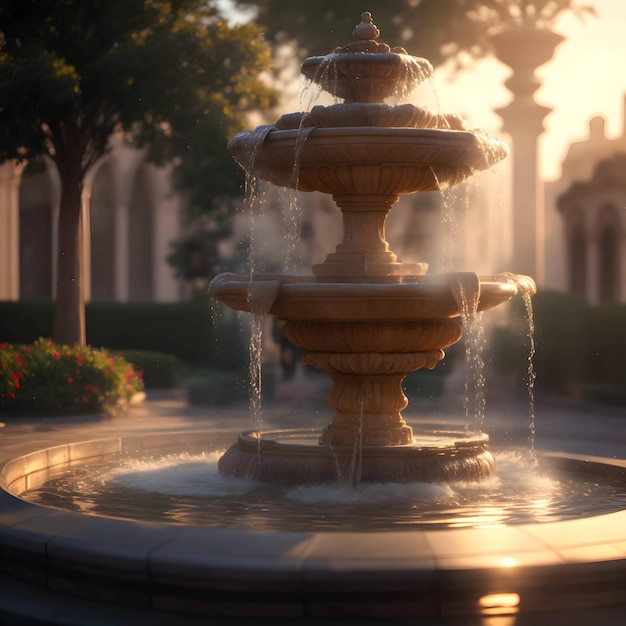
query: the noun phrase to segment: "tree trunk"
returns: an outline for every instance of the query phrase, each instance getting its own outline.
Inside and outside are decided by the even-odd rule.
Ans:
[[[79,168],[60,168],[61,196],[58,229],[56,299],[53,338],[55,342],[63,344],[78,344],[85,345],[86,341],[84,294],[82,269],[82,256],[83,244],[81,230],[81,197],[83,173]]]

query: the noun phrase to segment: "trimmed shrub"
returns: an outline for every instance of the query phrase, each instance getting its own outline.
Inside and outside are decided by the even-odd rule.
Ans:
[[[248,401],[248,386],[243,377],[238,376],[231,371],[210,370],[201,372],[197,372],[195,376],[185,381],[188,403],[195,405],[226,406]]]
[[[33,415],[42,416],[77,413],[112,412],[117,408],[126,405],[132,396],[144,388],[139,373],[120,356],[114,356],[105,350],[82,346],[58,345],[48,339],[40,338],[31,345],[20,345],[0,344],[0,411],[9,415]]]
[[[169,388],[174,387],[178,383],[179,373],[181,363],[179,359],[173,355],[150,351],[130,350],[123,350],[120,355],[131,364],[135,369],[142,372],[142,378],[146,389],[157,388]]]
[[[87,344],[94,346],[101,346],[113,351],[124,350],[137,350],[154,351],[174,355],[190,366],[210,366],[233,358],[226,354],[218,355],[215,336],[216,330],[211,317],[211,306],[209,302],[196,301],[172,303],[138,302],[91,302],[86,305]],[[48,337],[52,335],[54,303],[50,301],[26,301],[0,302],[0,341],[13,344],[33,343],[38,337]]]
[[[626,304],[610,304],[594,307],[592,311],[588,342],[589,356],[588,380],[592,382],[603,382],[620,384],[626,387]]]
[[[533,305],[536,333],[535,337],[536,345],[535,367],[537,376],[537,389],[544,388],[552,391],[567,392],[579,386],[586,378],[588,366],[588,343],[590,324],[591,308],[583,298],[575,294],[541,291],[533,299]]]
[[[32,343],[40,337],[51,337],[53,332],[54,303],[50,301],[24,300],[20,301],[8,301],[0,302],[0,342],[15,344],[23,344]]]
[[[626,406],[626,382],[620,383],[591,383],[587,384],[582,387],[581,394],[584,399],[604,404],[618,406]]]
[[[170,303],[139,302],[135,303],[106,302],[92,302],[87,305],[86,312],[87,342],[92,345],[104,346],[112,350],[133,350],[154,351],[173,355],[194,366],[208,365],[211,361],[211,350],[214,332],[209,304],[198,302]]]

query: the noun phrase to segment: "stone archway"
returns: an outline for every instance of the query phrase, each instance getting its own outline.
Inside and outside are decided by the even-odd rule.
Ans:
[[[110,162],[106,162],[99,167],[92,184],[89,206],[90,210],[90,246],[91,268],[91,300],[115,300],[115,205],[116,201],[115,186],[115,179]]]
[[[51,299],[53,295],[53,219],[52,193],[49,176],[45,164],[33,163],[27,166],[22,175],[19,197],[19,291],[20,299]]]
[[[588,234],[582,210],[578,207],[574,207],[568,211],[566,218],[567,246],[567,264],[568,286],[571,291],[580,295],[586,298],[588,291],[588,273],[589,253]]]
[[[152,194],[150,192],[150,173],[145,163],[138,170],[134,179],[129,207],[128,224],[129,262],[129,284],[128,299],[134,301],[145,301],[153,299],[155,290],[154,279],[154,211]]]

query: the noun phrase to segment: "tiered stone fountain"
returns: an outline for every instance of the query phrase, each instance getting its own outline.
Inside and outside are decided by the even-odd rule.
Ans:
[[[384,104],[385,99],[405,94],[433,73],[429,61],[407,55],[405,50],[377,42],[379,32],[367,11],[353,33],[356,41],[325,56],[305,59],[302,74],[344,103],[315,107],[309,112],[284,115],[275,124],[237,135],[229,143],[229,150],[242,167],[255,176],[281,186],[331,194],[343,215],[343,239],[323,263],[314,266],[312,277],[219,274],[210,284],[209,295],[236,310],[271,315],[284,321],[287,339],[305,350],[304,363],[328,371],[334,383],[327,399],[335,414],[316,442],[293,443],[293,433],[243,433],[220,461],[221,473],[273,482],[325,482],[353,476],[358,466],[358,479],[367,482],[442,481],[460,479],[480,479],[494,473],[494,460],[487,449],[488,437],[482,433],[452,432],[412,432],[400,413],[408,404],[401,385],[408,372],[434,367],[444,355],[443,349],[462,338],[460,319],[464,308],[471,312],[488,310],[510,299],[523,284],[532,292],[535,284],[527,277],[480,277],[469,272],[427,276],[427,263],[402,263],[390,249],[385,236],[385,221],[399,195],[445,188],[467,179],[474,171],[488,169],[508,154],[507,146],[477,131],[469,131],[459,116],[440,114],[420,106]]]
[[[270,493],[294,491],[270,486],[260,505],[274,510],[268,527],[235,496],[218,524],[152,522],[153,500],[169,491],[160,484],[134,500],[126,489],[106,513],[99,487],[68,490],[51,485],[58,477],[105,466],[117,470],[121,459],[171,458],[182,450],[220,451],[233,436],[212,426],[197,431],[193,420],[165,420],[161,408],[156,417],[142,413],[115,423],[52,424],[46,419],[6,425],[0,450],[0,622],[14,623],[165,623],[194,624],[218,619],[219,623],[358,623],[375,620],[437,624],[624,624],[626,576],[626,511],[604,499],[573,519],[559,516],[563,503],[532,499],[524,504],[532,511],[528,522],[510,525],[496,501],[491,517],[466,520],[452,512],[452,524],[444,530],[432,528],[432,517],[416,529],[400,524],[384,506],[371,504],[371,520],[390,517],[388,530],[357,531],[346,513],[339,513],[341,529],[326,526],[325,509],[319,511],[323,527],[292,529],[294,510],[285,497],[277,506]],[[384,219],[398,195],[453,184],[506,155],[505,146],[462,128],[458,121],[417,107],[384,105],[380,100],[411,86],[431,72],[428,62],[382,48],[368,13],[355,43],[328,56],[304,61],[303,72],[348,102],[282,118],[273,127],[235,137],[230,146],[237,159],[253,173],[278,183],[333,193],[345,217],[344,239],[310,277],[219,276],[211,285],[211,294],[237,309],[274,315],[286,321],[289,338],[306,349],[305,361],[328,370],[335,383],[328,399],[336,414],[317,442],[297,443],[286,433],[244,433],[222,458],[221,472],[279,482],[332,481],[360,464],[362,481],[478,479],[494,471],[485,434],[411,432],[400,414],[407,402],[400,385],[407,371],[437,364],[443,348],[461,337],[460,309],[486,310],[508,299],[523,285],[532,292],[531,279],[506,276],[479,279],[474,273],[427,277],[425,264],[400,264],[385,243]],[[538,457],[563,473],[566,484],[585,478],[600,485],[624,486],[626,460],[556,453]],[[605,417],[603,427],[575,418],[590,448],[610,437],[611,450],[619,451],[619,423]],[[37,505],[27,500],[29,491],[42,486],[55,504]],[[245,510],[245,525],[233,527],[233,512]],[[567,412],[556,432],[560,439],[571,416]],[[296,151],[299,177],[291,176]],[[178,509],[174,499],[165,508]]]

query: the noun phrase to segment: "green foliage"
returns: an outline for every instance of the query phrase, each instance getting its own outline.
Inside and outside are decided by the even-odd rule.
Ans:
[[[549,291],[541,291],[532,299],[536,332],[535,338],[536,346],[535,366],[537,377],[537,390],[548,389],[554,391],[572,391],[587,377],[589,348],[591,308],[582,297],[572,294]]]
[[[169,388],[174,387],[178,383],[181,364],[180,360],[174,355],[151,351],[143,350],[122,350],[119,354],[137,370],[142,372],[142,379],[146,389],[161,388]]]
[[[10,159],[29,161],[44,155],[57,165],[61,186],[58,234],[57,294],[54,336],[66,343],[85,342],[79,227],[81,192],[87,170],[105,153],[112,133],[123,130],[127,139],[146,149],[148,158],[157,163],[176,162],[175,181],[184,186],[190,202],[200,211],[209,211],[226,195],[240,192],[242,178],[231,177],[234,166],[225,148],[226,140],[240,127],[247,111],[272,105],[275,93],[260,78],[270,62],[270,52],[259,28],[253,24],[230,25],[218,15],[218,0],[2,0],[0,7],[0,162]]]
[[[569,393],[575,391],[586,377],[588,354],[589,325],[591,310],[583,298],[577,295],[550,291],[541,291],[532,298],[535,348],[536,352],[533,361],[536,374],[536,389],[553,393]],[[494,331],[489,349],[497,372],[510,376],[517,381],[526,381],[530,343],[528,334],[529,328],[524,305],[519,297],[513,301],[512,316],[507,327],[499,328]]]
[[[142,302],[138,303],[106,302],[90,302],[86,306],[88,332],[87,337],[89,345],[106,347],[111,350],[147,350],[174,355],[189,365],[207,365],[217,359],[215,355],[215,328],[211,318],[211,310],[208,302],[204,301],[168,303]],[[19,301],[15,302],[0,302],[0,341],[11,343],[31,343],[40,336],[48,336],[52,327],[53,302]]]
[[[589,362],[589,381],[616,383],[626,387],[626,304],[608,304],[594,307],[590,323],[589,349],[590,353]]]
[[[0,411],[5,414],[43,416],[106,411],[110,412],[127,403],[133,395],[143,389],[140,373],[136,372],[132,366],[120,356],[114,356],[106,350],[82,346],[58,345],[48,339],[40,338],[31,345],[0,344]]]
[[[581,393],[582,397],[586,400],[608,405],[619,406],[626,406],[626,381],[622,380],[621,382],[611,383],[588,383],[582,386]]]
[[[4,0],[0,8],[0,88],[3,94],[0,123],[3,133],[0,158],[28,159],[46,153],[57,162],[67,156],[59,148],[82,154],[83,168],[104,152],[109,137],[118,128],[128,129],[139,144],[149,146],[150,155],[160,163],[178,157],[185,160],[193,148],[211,153],[212,143],[205,143],[206,138],[223,139],[239,127],[243,112],[252,108],[266,106],[274,100],[271,90],[258,79],[269,62],[269,53],[258,28],[251,24],[230,26],[219,17],[215,3],[202,0],[114,0],[85,2],[81,0]],[[66,134],[70,127],[79,133],[71,138]],[[192,145],[200,132],[202,145]],[[214,161],[220,160],[214,149]]]
[[[22,300],[18,301],[6,301],[0,302],[0,342],[19,344],[31,343],[40,337],[49,337],[52,333],[54,309],[54,303],[49,300]]]
[[[175,272],[178,277],[189,282],[199,282],[204,297],[210,279],[218,273],[227,269],[221,263],[222,259],[219,250],[220,241],[232,234],[232,204],[223,203],[222,207],[213,211],[210,220],[197,220],[198,229],[196,233],[172,243],[172,251],[167,260],[175,268]]]
[[[588,4],[570,0],[373,0],[367,3],[357,0],[319,0],[307,3],[295,3],[290,0],[235,0],[238,6],[251,10],[256,8],[255,20],[264,26],[268,38],[276,44],[294,43],[302,55],[321,55],[329,53],[338,45],[344,45],[352,41],[351,33],[364,9],[370,11],[381,32],[380,40],[392,46],[401,45],[411,54],[428,58],[435,66],[453,57],[463,54],[478,58],[490,50],[488,35],[493,29],[525,23],[535,23],[540,27],[548,26],[563,12],[571,11],[580,15],[594,12]]]
[[[110,349],[119,350],[144,350],[155,351],[174,355],[192,365],[204,364],[209,359],[213,338],[213,331],[208,303],[195,302],[187,303],[157,303],[145,302],[129,303],[107,302],[95,302],[87,304],[87,340],[92,345],[105,346]]]
[[[624,357],[626,350],[626,304],[591,306],[579,295],[547,291],[540,291],[533,299],[536,351],[534,362],[537,378],[537,389],[554,393],[576,393],[580,391],[585,397],[596,399],[605,398],[607,402],[615,402],[624,395],[626,376],[626,364]],[[497,372],[525,380],[529,350],[528,325],[520,303],[516,301],[513,318],[507,327],[497,329],[493,334],[489,349]]]
[[[237,372],[212,369],[199,372],[185,381],[184,385],[187,391],[187,398],[189,403],[196,405],[225,406],[248,401],[248,384]]]
[[[175,180],[186,190],[193,205],[207,211],[217,198],[239,192],[242,180],[225,148],[226,140],[241,127],[245,111],[272,105],[276,94],[258,77],[270,64],[270,51],[255,24],[230,25],[219,16],[216,2],[201,0],[114,0],[85,2],[81,0],[3,0],[0,6],[0,90],[3,94],[0,117],[3,140],[0,146],[0,159],[30,160],[42,154],[50,156],[62,170],[71,162],[84,170],[105,152],[108,139],[115,130],[133,131],[128,137],[148,148],[150,158],[159,163],[179,160]]]

